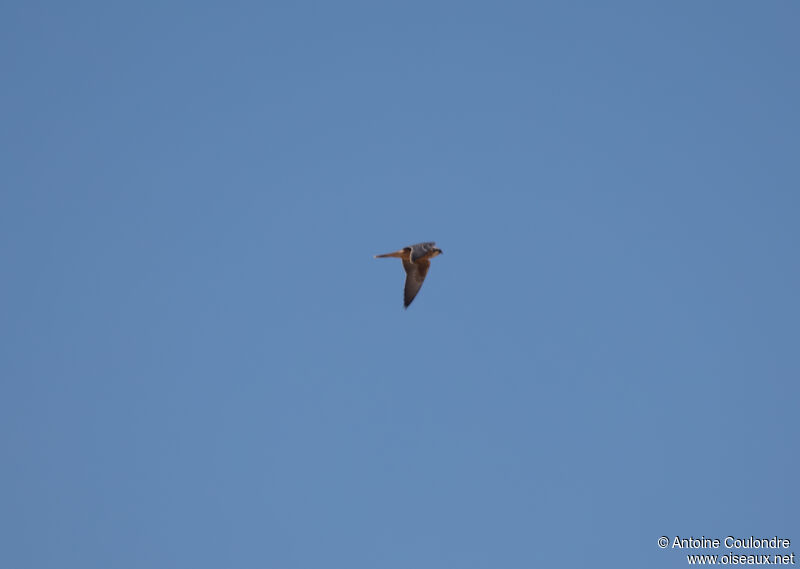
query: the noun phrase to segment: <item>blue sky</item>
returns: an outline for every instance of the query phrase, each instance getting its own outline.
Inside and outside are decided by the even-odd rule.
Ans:
[[[658,536],[774,536],[800,541],[798,466],[800,343],[798,284],[800,101],[798,6],[790,2],[501,2],[83,3],[11,2],[0,9],[0,64],[3,70],[0,188],[0,534],[2,566],[20,568],[377,568],[684,567],[683,553],[657,548]],[[428,239],[442,248],[414,305],[402,310],[402,265],[372,256]]]

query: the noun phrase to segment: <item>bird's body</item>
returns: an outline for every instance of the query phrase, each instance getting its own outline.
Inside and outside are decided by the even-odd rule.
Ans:
[[[397,257],[401,259],[406,273],[406,278],[404,292],[404,305],[406,309],[413,300],[419,291],[425,278],[430,265],[430,259],[442,253],[441,249],[435,247],[435,242],[425,242],[406,247],[396,252],[374,256],[377,258]]]

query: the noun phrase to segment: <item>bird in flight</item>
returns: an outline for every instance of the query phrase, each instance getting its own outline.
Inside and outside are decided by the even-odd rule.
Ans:
[[[396,257],[401,259],[406,273],[406,278],[404,292],[404,307],[407,308],[411,303],[419,291],[425,278],[430,265],[430,259],[442,253],[441,249],[435,247],[435,242],[425,242],[406,247],[398,251],[390,253],[374,256],[378,258]]]

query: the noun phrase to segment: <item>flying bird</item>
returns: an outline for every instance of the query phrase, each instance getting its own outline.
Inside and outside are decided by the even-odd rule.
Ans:
[[[411,303],[419,291],[425,278],[430,265],[430,259],[442,253],[441,249],[435,247],[435,242],[425,242],[406,247],[396,252],[374,256],[378,258],[396,257],[401,259],[406,273],[406,278],[404,292],[404,307],[407,308]]]

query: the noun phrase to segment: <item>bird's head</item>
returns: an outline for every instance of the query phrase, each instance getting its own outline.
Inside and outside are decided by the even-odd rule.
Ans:
[[[432,252],[432,257],[434,257],[442,254],[443,253],[441,249],[437,248],[434,248]]]

